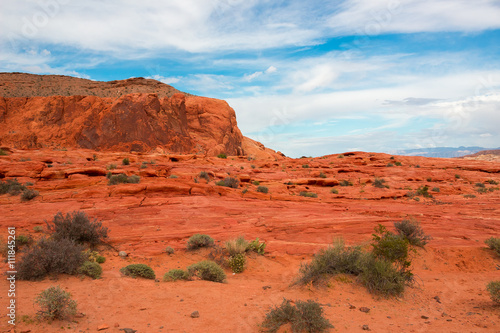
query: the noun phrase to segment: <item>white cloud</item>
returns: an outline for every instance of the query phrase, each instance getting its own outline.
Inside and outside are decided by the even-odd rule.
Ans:
[[[157,74],[149,77],[147,78],[149,78],[162,82],[166,84],[172,84],[176,83],[180,81],[180,79],[176,77],[164,77],[160,75]]]
[[[260,71],[256,72],[255,72],[249,75],[245,75],[244,78],[245,81],[250,82],[256,78],[262,75],[264,73]]]
[[[265,72],[267,74],[271,74],[276,72],[277,70],[277,68],[273,66],[271,66],[267,68]]]

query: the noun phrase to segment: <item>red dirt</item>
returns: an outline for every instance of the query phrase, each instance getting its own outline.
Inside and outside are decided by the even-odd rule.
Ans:
[[[500,162],[396,156],[356,152],[311,159],[249,160],[244,156],[230,156],[226,159],[188,155],[150,154],[107,152],[80,149],[56,150],[52,149],[20,150],[10,148],[7,156],[0,156],[0,178],[4,180],[16,177],[20,182],[32,182],[41,195],[30,202],[21,202],[19,196],[0,195],[0,228],[2,239],[6,239],[7,227],[15,226],[18,234],[42,235],[33,231],[33,226],[42,226],[58,212],[81,210],[102,221],[110,230],[110,242],[116,249],[130,252],[129,258],[121,259],[114,250],[101,250],[106,258],[103,275],[99,280],[67,276],[35,282],[17,281],[17,332],[96,332],[100,324],[110,326],[104,332],[124,332],[118,329],[129,327],[141,332],[256,332],[271,306],[279,305],[283,298],[298,300],[313,299],[323,304],[326,316],[335,327],[332,332],[360,332],[365,324],[374,332],[500,332],[500,307],[494,305],[485,289],[487,283],[500,277],[500,258],[485,246],[484,239],[500,236],[500,192],[490,180],[500,182]],[[370,242],[374,227],[380,223],[392,230],[392,223],[410,216],[415,217],[433,238],[424,250],[419,250],[412,264],[418,283],[398,299],[382,299],[371,295],[352,278],[333,278],[326,288],[291,286],[301,264],[310,260],[314,253],[341,236],[348,245]],[[205,233],[220,242],[242,235],[247,239],[259,238],[267,243],[266,256],[250,256],[247,270],[234,276],[227,270],[227,283],[222,284],[203,281],[177,282],[160,282],[122,277],[118,270],[129,263],[146,263],[154,269],[159,279],[171,268],[185,268],[190,264],[206,258],[207,250],[188,253],[185,249],[186,240],[194,233]],[[51,285],[60,285],[71,293],[84,316],[72,322],[37,322],[33,301],[37,294]],[[109,186],[105,175],[110,164],[118,165],[112,172],[141,175],[141,183]],[[225,178],[229,174],[242,180],[239,189],[216,186],[215,181]],[[434,198],[409,199],[406,194],[425,185]],[[3,282],[0,291],[2,309],[6,307],[8,284]],[[375,188],[372,184],[376,177],[385,179],[389,188]],[[269,188],[269,194],[257,193],[253,180]],[[212,181],[194,180],[201,171],[208,171]],[[302,190],[317,193],[318,198],[308,198],[298,195]],[[12,329],[5,318],[0,323],[0,332]],[[177,252],[169,257],[163,250],[171,245]],[[477,193],[477,182],[485,185],[486,193]],[[354,186],[337,186],[341,180],[349,180]],[[124,157],[130,158],[130,166],[120,165]],[[369,314],[359,311],[360,306],[371,308]],[[192,311],[199,311],[200,318],[190,318]],[[465,198],[465,194],[474,194],[476,198]],[[401,161],[401,166],[386,166]],[[154,163],[141,167],[146,160]],[[333,186],[339,194],[330,193]]]

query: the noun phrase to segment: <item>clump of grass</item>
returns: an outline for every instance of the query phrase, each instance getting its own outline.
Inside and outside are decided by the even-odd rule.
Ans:
[[[128,176],[124,174],[119,174],[117,175],[110,175],[108,185],[115,185],[123,183],[139,183],[140,181],[140,177],[136,175]]]
[[[324,172],[320,172],[319,177],[322,178],[327,178],[327,176]]]
[[[400,166],[403,164],[401,162],[397,161],[394,163],[396,166]]]
[[[198,176],[198,177],[206,180],[208,184],[209,181],[210,183],[210,178],[207,172],[205,171],[201,171]]]
[[[83,263],[83,265],[78,269],[78,273],[84,275],[91,277],[93,279],[99,279],[102,273],[102,268],[97,262],[87,261]]]
[[[71,299],[71,294],[58,287],[51,287],[41,292],[37,297],[35,301],[40,307],[38,314],[41,318],[50,320],[59,319],[64,320],[69,319],[75,315],[77,310],[77,302]]]
[[[375,178],[374,183],[373,181],[372,186],[379,188],[384,188],[389,187],[385,185],[384,186],[385,180],[381,178]]]
[[[225,243],[225,247],[230,256],[234,256],[238,254],[243,254],[247,251],[249,246],[249,242],[245,240],[243,236],[239,236],[238,238],[230,240]]]
[[[395,222],[394,225],[396,232],[409,242],[410,245],[419,247],[423,248],[432,238],[431,236],[425,234],[418,221],[413,218],[405,219],[400,222]]]
[[[257,192],[263,193],[267,194],[269,190],[268,191],[268,187],[264,186],[258,186],[257,188]]]
[[[500,304],[500,281],[490,281],[487,286],[487,290],[489,293],[490,294],[490,298],[496,303]]]
[[[251,182],[253,183],[252,184],[256,186],[259,186],[260,184],[260,182],[255,180]]]
[[[498,238],[490,237],[489,239],[485,240],[485,244],[488,245],[489,248],[494,251],[500,256],[500,238]]]
[[[223,159],[227,159],[227,155],[224,153],[220,153],[222,154],[218,154],[217,157]]]
[[[170,269],[163,277],[163,281],[172,281],[185,280],[189,280],[189,274],[185,271],[181,269]]]
[[[127,266],[120,269],[120,272],[125,275],[128,276],[135,278],[136,277],[140,277],[148,279],[155,279],[155,274],[152,268],[147,265],[143,264],[132,264]]]
[[[333,194],[338,194],[339,193],[337,189],[336,188],[332,188],[330,192]]]
[[[187,249],[189,250],[193,250],[204,247],[210,247],[214,245],[214,241],[213,238],[207,235],[203,234],[195,234],[188,239],[187,245]]]
[[[282,325],[290,323],[291,325],[292,332],[325,332],[334,326],[323,316],[323,310],[320,304],[311,300],[305,301],[296,301],[294,306],[290,300],[284,299],[281,305],[274,308],[266,314],[266,317],[262,325],[266,332],[270,333],[274,333],[278,331]]]
[[[341,180],[339,183],[340,186],[353,186],[353,183],[347,180]]]
[[[338,158],[344,158],[344,156],[345,155],[342,154],[338,155]]]
[[[122,161],[122,165],[130,165],[130,161],[129,158],[124,158]]]
[[[477,197],[473,194],[466,194],[465,193],[464,198],[475,198]]]
[[[300,196],[307,197],[317,198],[318,196],[317,194],[313,192],[301,191],[299,194]]]
[[[206,260],[190,265],[187,269],[188,273],[191,278],[195,276],[203,280],[222,283],[226,279],[226,275],[223,269],[216,263],[212,261]]]
[[[454,175],[455,179],[459,179],[462,177],[458,174],[456,174]]]
[[[221,186],[232,188],[238,188],[239,184],[239,180],[231,177],[226,177],[225,179],[220,181],[216,182],[216,185]]]

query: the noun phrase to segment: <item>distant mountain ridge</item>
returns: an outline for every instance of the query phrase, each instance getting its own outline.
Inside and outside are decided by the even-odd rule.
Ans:
[[[489,150],[496,150],[500,149],[500,148],[486,148],[474,146],[470,147],[459,146],[458,148],[452,147],[421,148],[421,149],[395,150],[387,153],[398,155],[407,156],[421,156],[425,157],[448,158],[452,158],[461,157],[474,154],[482,151]]]

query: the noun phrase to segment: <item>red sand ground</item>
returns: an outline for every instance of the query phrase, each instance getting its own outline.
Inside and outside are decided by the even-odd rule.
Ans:
[[[487,282],[500,279],[500,258],[484,246],[484,239],[500,236],[500,192],[488,180],[500,181],[500,162],[391,156],[386,154],[352,153],[340,158],[336,155],[312,159],[286,159],[274,162],[234,157],[223,159],[181,155],[110,153],[81,150],[10,150],[9,156],[0,156],[0,178],[33,182],[40,196],[29,202],[21,202],[19,196],[0,195],[0,233],[5,240],[8,226],[16,226],[18,234],[30,234],[37,238],[42,235],[33,231],[33,226],[42,226],[58,212],[85,211],[89,216],[99,218],[110,230],[110,240],[115,249],[129,252],[131,256],[122,260],[114,250],[103,250],[106,260],[100,280],[67,276],[35,282],[17,281],[17,332],[96,332],[101,325],[110,326],[103,332],[123,332],[118,329],[129,327],[141,332],[256,332],[270,307],[281,303],[284,298],[299,300],[313,299],[324,305],[325,315],[335,327],[331,332],[361,332],[364,324],[374,332],[500,332],[500,307],[494,305],[485,289]],[[370,294],[352,278],[334,279],[324,288],[291,286],[301,264],[308,261],[318,249],[326,247],[337,237],[343,237],[347,245],[369,243],[374,227],[380,223],[388,227],[408,216],[414,216],[433,239],[412,263],[418,283],[398,299],[380,299]],[[265,256],[250,256],[247,270],[235,276],[227,269],[227,284],[202,281],[178,282],[172,283],[122,277],[118,270],[130,263],[146,263],[154,269],[159,279],[171,268],[182,268],[206,258],[208,251],[185,252],[186,239],[195,233],[206,233],[220,242],[242,235],[247,239],[258,237],[267,243]],[[59,285],[71,293],[83,315],[71,322],[41,322],[35,319],[37,309],[33,302],[37,294],[52,285]],[[141,175],[140,184],[108,186],[105,175],[111,163],[118,165],[114,172]],[[213,183],[229,174],[242,180],[239,189],[223,188]],[[427,184],[434,198],[409,199],[405,194]],[[6,311],[8,283],[0,284],[0,306]],[[389,189],[376,188],[371,185],[376,176],[385,179]],[[207,185],[206,180],[193,181],[200,171],[207,171],[213,178]],[[475,190],[478,181],[493,189],[482,195]],[[270,189],[268,194],[257,193],[253,180]],[[0,333],[12,330],[5,316],[0,323]],[[301,191],[317,192],[318,198],[299,197]],[[171,245],[177,252],[169,257],[163,250]],[[338,186],[340,180],[350,180],[354,186]],[[140,168],[141,162],[154,160],[155,164]],[[124,157],[130,158],[130,166],[120,165]],[[360,306],[370,308],[369,314],[359,311]],[[192,311],[199,311],[200,318],[191,318]],[[465,198],[464,194],[474,194],[476,198]],[[400,161],[402,166],[386,166]],[[330,193],[333,185],[339,194]]]

